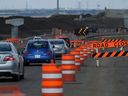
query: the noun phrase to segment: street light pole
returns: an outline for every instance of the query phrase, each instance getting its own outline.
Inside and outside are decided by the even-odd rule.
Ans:
[[[57,0],[57,14],[59,14],[59,0]]]

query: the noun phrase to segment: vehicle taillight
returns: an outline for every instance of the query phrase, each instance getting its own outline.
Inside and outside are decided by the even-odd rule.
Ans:
[[[11,56],[6,56],[3,61],[11,61],[15,60],[15,58]]]
[[[50,51],[47,52],[48,56],[50,56]]]

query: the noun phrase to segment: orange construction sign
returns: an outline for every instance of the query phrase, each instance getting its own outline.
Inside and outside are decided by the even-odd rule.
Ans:
[[[92,46],[94,48],[112,48],[123,47],[128,46],[128,41],[121,41],[119,42],[105,42],[93,43]]]
[[[94,58],[102,58],[111,57],[115,57],[128,56],[128,51],[115,51],[111,52],[106,52],[100,53],[102,52],[95,53],[91,56]]]

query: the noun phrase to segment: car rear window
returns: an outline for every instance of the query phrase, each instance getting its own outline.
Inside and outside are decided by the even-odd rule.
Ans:
[[[11,51],[11,46],[8,44],[0,44],[0,51]]]
[[[64,42],[62,41],[50,41],[50,42],[52,45],[56,44],[54,45],[59,44],[64,44]]]
[[[48,42],[46,41],[33,41],[35,42],[31,42],[28,44],[28,48],[34,49],[47,48],[48,48]]]

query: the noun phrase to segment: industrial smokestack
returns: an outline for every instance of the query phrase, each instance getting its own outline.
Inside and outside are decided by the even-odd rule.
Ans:
[[[59,0],[57,0],[57,13],[55,14],[59,14]]]

